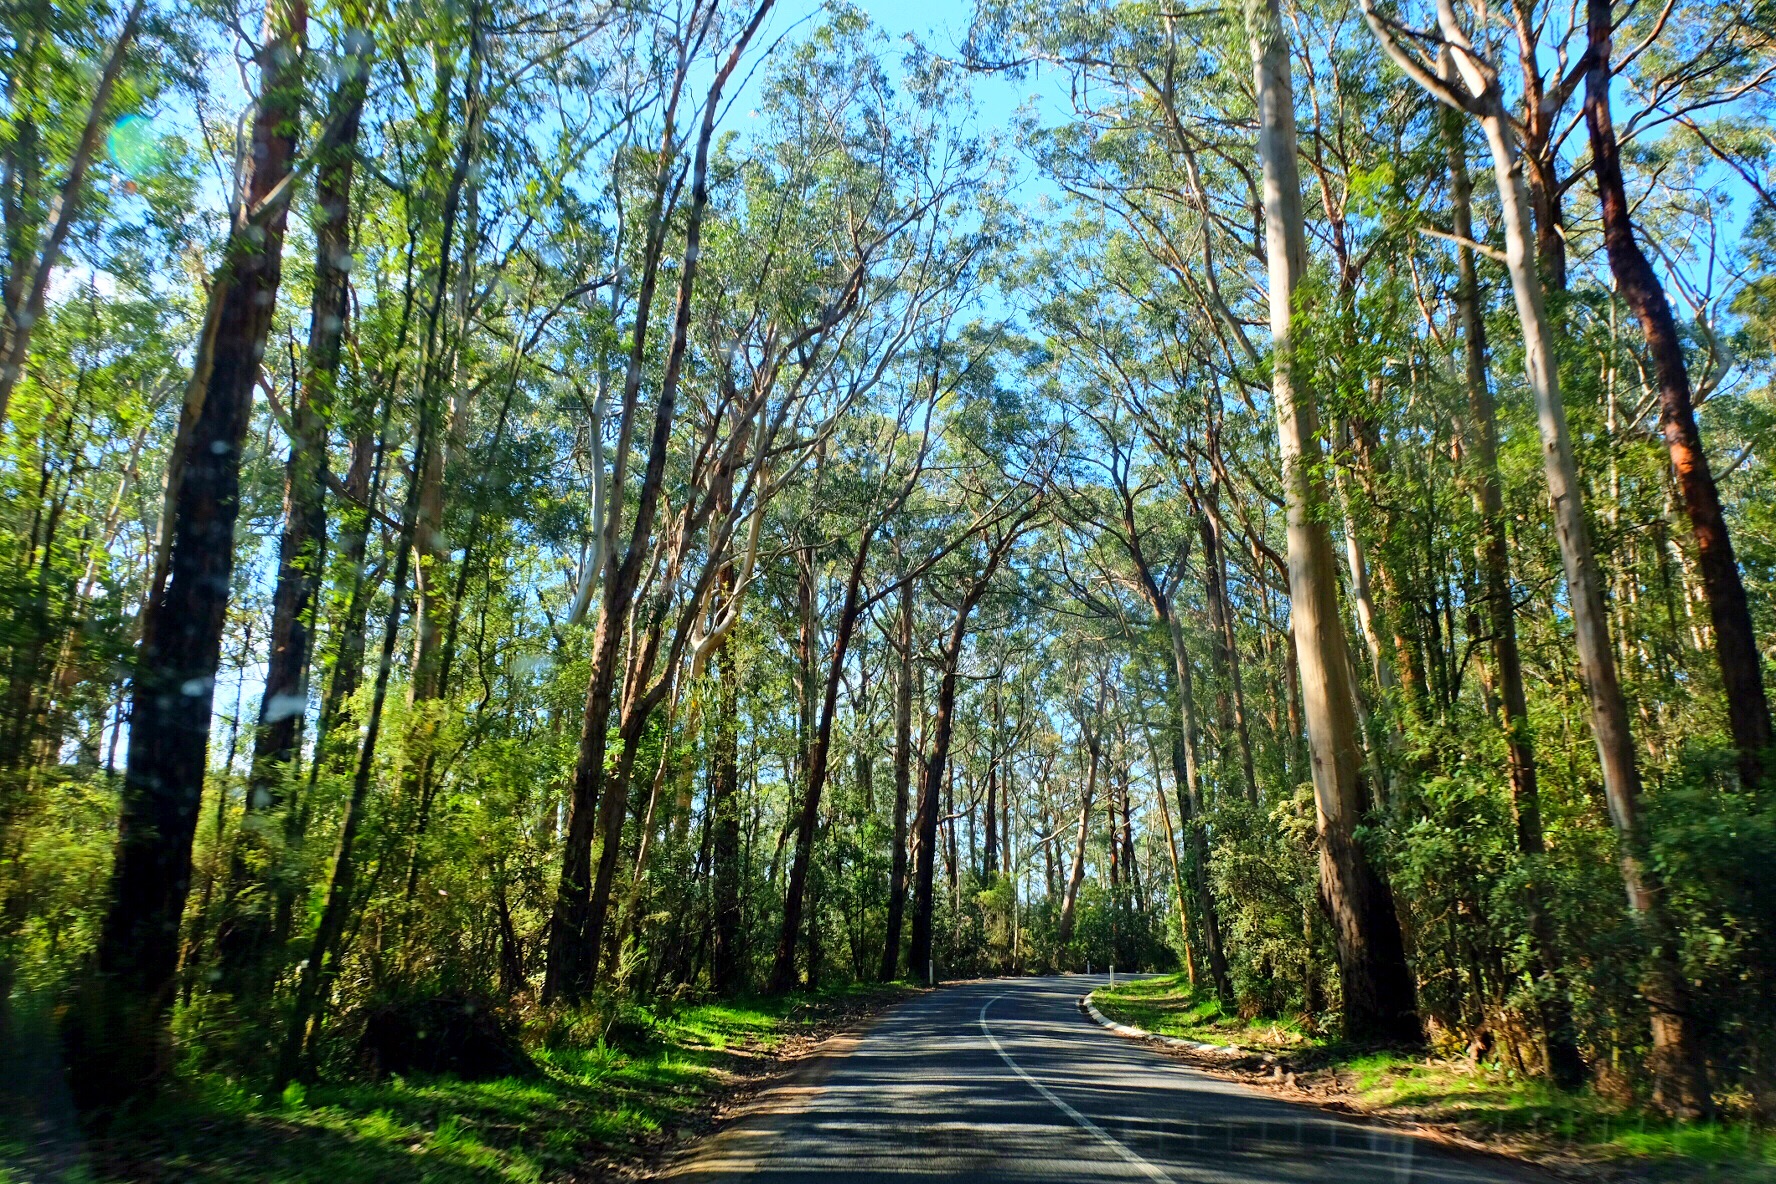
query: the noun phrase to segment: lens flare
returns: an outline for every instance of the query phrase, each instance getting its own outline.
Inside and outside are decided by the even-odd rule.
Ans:
[[[154,125],[152,118],[131,113],[119,119],[107,140],[108,152],[113,162],[125,173],[137,177],[152,169],[161,159],[161,138]]]

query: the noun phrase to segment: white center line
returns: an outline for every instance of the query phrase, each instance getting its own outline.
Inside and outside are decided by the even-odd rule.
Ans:
[[[987,1000],[981,1007],[978,1018],[981,1030],[998,1054],[1015,1073],[1081,1128],[1094,1136],[1152,1179],[1163,1184],[1177,1184],[1166,1172],[1148,1161],[1087,1118],[1014,1061],[988,1026],[986,1013],[993,1003],[1004,997],[1003,993]]]

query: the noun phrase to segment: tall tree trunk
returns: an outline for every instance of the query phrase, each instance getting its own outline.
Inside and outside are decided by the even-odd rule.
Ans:
[[[1204,550],[1206,589],[1212,636],[1212,656],[1217,677],[1222,685],[1217,694],[1225,747],[1225,734],[1230,731],[1236,740],[1243,784],[1248,802],[1255,805],[1259,799],[1244,701],[1243,684],[1232,605],[1228,594],[1225,550],[1221,543],[1217,522],[1216,489],[1212,484],[1204,496],[1210,511],[1199,515],[1199,528]]]
[[[1074,932],[1078,892],[1083,880],[1092,804],[1101,765],[1101,741],[1096,731],[1096,719],[1083,735],[1088,750],[1088,770],[1082,793],[1078,827],[1071,866],[1066,882],[1057,931],[1057,943],[1063,956]]]
[[[1394,508],[1394,500],[1383,486],[1392,469],[1375,422],[1360,417],[1348,424],[1348,443],[1355,461],[1355,469],[1369,502],[1382,507],[1382,534],[1377,547],[1366,553],[1389,610],[1387,618],[1395,654],[1395,670],[1405,709],[1420,721],[1428,721],[1431,714],[1431,695],[1422,623],[1414,621],[1418,596],[1403,580],[1393,557],[1403,533],[1401,512]],[[1383,394],[1379,377],[1372,380],[1372,397],[1378,405]],[[1373,620],[1373,601],[1368,608]]]
[[[903,915],[908,883],[908,818],[912,756],[914,583],[908,579],[902,583],[895,648],[899,662],[896,683],[895,719],[893,851],[891,858],[889,897],[884,945],[879,974],[881,981],[892,981],[898,969]]]
[[[1172,719],[1171,757],[1179,811],[1179,824],[1186,836],[1184,875],[1196,908],[1196,923],[1217,995],[1229,1012],[1235,1003],[1216,905],[1209,881],[1210,851],[1202,822],[1202,801],[1189,734],[1194,727],[1194,709],[1189,681],[1188,655],[1183,651],[1181,631],[1174,634],[1174,665],[1168,672],[1168,683],[1180,710]]]
[[[699,266],[702,223],[708,200],[708,154],[725,84],[772,2],[762,0],[736,45],[716,73],[708,91],[696,143],[673,328],[629,540],[620,561],[607,562],[605,584],[592,639],[592,659],[574,776],[567,839],[553,913],[544,988],[544,1000],[581,998],[592,987],[617,847],[627,803],[622,794],[599,791],[604,780],[609,720],[614,698],[617,660],[651,537],[662,485]],[[647,353],[648,326],[668,229],[666,199],[673,172],[675,130],[669,121],[663,132],[649,215],[647,242],[623,394],[623,410],[610,487],[621,491]],[[615,560],[624,498],[612,495],[600,553]],[[591,864],[594,833],[608,837],[595,870]],[[673,88],[683,85],[682,71]]]
[[[1021,515],[1004,529],[1004,533],[990,547],[985,565],[964,593],[942,654],[943,674],[939,689],[936,715],[931,730],[930,752],[923,771],[917,819],[918,840],[911,939],[910,964],[915,975],[927,973],[932,965],[934,903],[933,882],[940,801],[952,737],[959,667],[969,617],[990,584],[994,574],[1024,526],[1036,511],[1027,506]]]
[[[1555,530],[1561,551],[1581,676],[1587,694],[1608,809],[1618,837],[1618,863],[1631,910],[1647,936],[1652,952],[1640,987],[1651,1012],[1656,1103],[1674,1113],[1703,1115],[1711,1106],[1700,1049],[1689,1021],[1674,928],[1664,909],[1639,814],[1640,779],[1626,705],[1610,641],[1601,574],[1586,519],[1582,489],[1561,396],[1552,325],[1534,258],[1534,239],[1521,155],[1495,78],[1484,67],[1450,10],[1439,15],[1444,39],[1452,46],[1453,68],[1440,81],[1401,48],[1369,0],[1362,0],[1367,21],[1391,57],[1443,101],[1468,111],[1480,121],[1492,155],[1506,243],[1506,261],[1524,339],[1526,373],[1534,396]],[[1454,77],[1459,76],[1466,93],[1456,91]]]
[[[1526,369],[1536,400],[1545,471],[1568,589],[1581,674],[1590,703],[1591,720],[1610,814],[1618,835],[1618,859],[1631,910],[1645,927],[1654,950],[1642,989],[1652,1013],[1656,1099],[1676,1113],[1702,1114],[1710,1105],[1695,1035],[1687,1021],[1682,978],[1677,968],[1676,936],[1661,904],[1657,877],[1649,863],[1639,811],[1640,781],[1628,713],[1611,646],[1600,571],[1585,514],[1582,489],[1562,401],[1551,326],[1532,252],[1532,232],[1521,162],[1495,90],[1481,90],[1491,97],[1481,119],[1494,159],[1514,295],[1524,335]]]
[[[1322,449],[1318,417],[1307,383],[1295,381],[1290,323],[1307,263],[1298,171],[1290,56],[1277,0],[1251,12],[1250,44],[1258,106],[1274,370],[1272,400],[1275,406],[1284,468],[1292,628],[1300,676],[1318,819],[1322,905],[1333,923],[1339,953],[1345,1033],[1350,1039],[1421,1041],[1413,981],[1391,892],[1354,834],[1365,802],[1353,696],[1331,541],[1320,510],[1328,503],[1319,471]]]
[[[1543,74],[1544,57],[1540,52],[1541,19],[1533,5],[1512,6],[1510,17],[1515,26],[1522,87],[1522,125],[1525,131],[1524,154],[1528,200],[1534,216],[1537,258],[1543,283],[1556,292],[1565,292],[1568,281],[1564,219],[1556,167],[1558,124],[1569,93],[1567,80],[1556,74],[1552,93]]]
[[[1044,889],[1050,908],[1061,893],[1061,888],[1055,850],[1053,827],[1053,818],[1045,797],[1041,804],[1038,822],[1047,837],[1042,844],[1044,859]]]
[[[827,774],[838,691],[852,635],[861,610],[860,594],[874,527],[864,530],[848,577],[809,756],[795,852],[791,868],[771,982],[772,993],[786,993],[795,987],[795,952],[818,821],[820,802]],[[804,646],[811,649],[811,629],[804,629]],[[817,973],[810,963],[810,978]],[[812,669],[804,672],[811,682]]]
[[[181,919],[190,879],[191,850],[205,779],[213,694],[233,567],[241,454],[279,285],[288,188],[298,127],[307,14],[303,0],[285,0],[270,7],[260,65],[263,93],[250,131],[252,168],[242,197],[248,224],[231,238],[211,295],[213,306],[187,405],[198,404],[184,448],[176,453],[168,577],[146,608],[131,716],[131,733],[111,887],[93,969],[73,1022],[70,1064],[77,1096],[84,1105],[106,1104],[151,1090],[168,1065],[167,1014],[173,998]]]
[[[1122,860],[1120,833],[1119,779],[1115,767],[1105,770],[1106,790],[1104,800],[1106,815],[1108,847],[1108,875],[1114,939],[1115,913],[1121,904]]]
[[[983,880],[990,882],[998,870],[998,755],[996,751],[990,754],[984,808],[984,842],[982,856],[982,868]]]
[[[711,958],[711,986],[719,996],[738,994],[741,986],[742,882],[738,750],[739,675],[725,638],[714,654],[716,700],[711,741],[708,809],[711,829],[714,917]],[[725,566],[719,578],[725,598],[733,595],[732,565]]]
[[[410,906],[416,879],[419,844],[428,821],[432,795],[431,780],[448,672],[447,635],[453,637],[460,602],[443,594],[453,546],[444,533],[446,469],[459,461],[468,395],[463,388],[446,397],[443,389],[452,386],[479,236],[477,164],[487,103],[483,102],[483,46],[478,8],[471,28],[462,121],[454,165],[444,187],[440,216],[440,249],[426,297],[426,327],[420,350],[419,398],[439,403],[440,422],[411,476],[418,490],[415,528],[413,648],[405,735],[402,741],[400,807],[409,816],[413,845],[406,899]],[[462,244],[455,266],[454,334],[444,315],[452,288],[453,244]],[[438,138],[441,145],[450,126],[448,87],[442,91]],[[472,528],[463,548],[462,579],[466,580],[474,541]],[[406,915],[394,930],[406,934]]]
[[[1132,772],[1125,763],[1119,783],[1119,795],[1121,814],[1121,837],[1125,875],[1132,901],[1139,902],[1143,896],[1139,864],[1133,836],[1132,807],[1130,788]]]
[[[1155,788],[1172,869],[1179,924],[1188,981],[1194,989],[1200,980],[1196,948],[1198,943],[1193,933],[1188,903],[1189,887],[1186,879],[1164,786],[1159,771],[1157,750],[1150,729],[1147,733],[1148,750],[1154,766]]]
[[[945,780],[945,800],[943,804],[945,867],[953,923],[952,934],[959,932],[960,866],[957,837],[958,815],[955,805],[955,767],[952,763],[948,768]]]
[[[368,609],[366,561],[373,506],[380,492],[380,456],[384,443],[375,423],[365,423],[352,441],[342,491],[338,533],[338,563],[347,576],[348,591],[337,605],[332,627],[335,632],[329,677],[317,728],[321,744],[330,736],[348,700],[355,695],[362,679]]]
[[[301,969],[277,1071],[279,1085],[306,1072],[318,1023],[342,953],[341,946],[356,891],[357,868],[356,836],[364,821],[398,635],[405,610],[418,511],[419,484],[411,483],[394,552],[390,600],[370,704],[320,919]],[[440,417],[435,399],[420,399],[413,463],[416,472]]]
[[[1349,596],[1355,611],[1360,632],[1370,656],[1372,673],[1378,693],[1385,697],[1396,685],[1393,666],[1384,652],[1378,626],[1378,618],[1369,582],[1367,552],[1356,523],[1343,468],[1335,468],[1335,488],[1342,512],[1350,586]]]
[[[328,108],[327,123],[338,126],[337,141],[324,147],[316,178],[315,269],[306,371],[292,409],[278,575],[274,590],[269,656],[249,780],[245,822],[230,861],[228,917],[217,941],[224,982],[234,994],[255,993],[265,985],[260,969],[277,926],[265,895],[249,891],[247,880],[264,874],[277,897],[277,883],[291,874],[280,854],[270,850],[268,830],[258,819],[284,804],[286,784],[297,756],[308,704],[315,598],[321,583],[326,535],[325,486],[328,438],[350,301],[350,197],[359,124],[368,86],[369,42],[348,58]]]
[[[1475,496],[1482,523],[1482,566],[1489,627],[1497,675],[1518,848],[1531,861],[1539,860],[1545,851],[1540,812],[1537,769],[1530,735],[1522,664],[1517,641],[1509,564],[1509,544],[1499,469],[1497,416],[1489,381],[1484,322],[1481,313],[1474,250],[1459,245],[1456,299],[1463,332],[1465,377],[1472,434],[1470,448],[1479,468]],[[1537,874],[1533,870],[1524,895],[1534,949],[1533,972],[1538,981],[1538,1010],[1544,1035],[1550,1076],[1564,1088],[1576,1088],[1583,1083],[1584,1071],[1558,945]],[[1471,191],[1460,112],[1444,111],[1444,135],[1448,149],[1453,229],[1460,239],[1472,241]]]
[[[1147,560],[1134,519],[1132,498],[1123,492],[1124,543],[1138,573],[1140,593],[1167,631],[1172,659],[1166,678],[1175,704],[1173,757],[1182,828],[1190,845],[1186,871],[1196,903],[1198,925],[1218,995],[1231,1010],[1234,1000],[1222,944],[1217,908],[1208,883],[1209,852],[1205,830],[1194,821],[1202,816],[1201,762],[1198,751],[1199,730],[1192,667],[1180,615],[1172,593],[1161,586]],[[1213,587],[1218,578],[1216,541],[1204,510],[1200,507],[1200,531],[1206,542],[1204,562],[1211,606],[1212,650],[1225,646],[1230,632],[1226,621],[1216,616],[1221,594]],[[1117,830],[1113,816],[1110,837],[1114,871]],[[1222,667],[1231,666],[1231,655],[1225,652],[1218,654]],[[1129,864],[1132,872],[1132,843],[1128,843]],[[1223,725],[1223,742],[1232,723]]]
[[[1640,321],[1658,386],[1662,431],[1695,538],[1697,560],[1714,630],[1714,647],[1723,682],[1732,737],[1738,750],[1741,778],[1747,787],[1761,786],[1772,740],[1770,712],[1762,675],[1760,649],[1715,482],[1699,433],[1681,341],[1668,299],[1635,234],[1610,107],[1612,8],[1610,0],[1588,0],[1589,55],[1587,68],[1585,109],[1609,261],[1620,294]]]

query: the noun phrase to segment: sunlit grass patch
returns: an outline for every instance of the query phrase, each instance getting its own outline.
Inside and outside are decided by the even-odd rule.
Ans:
[[[1193,988],[1182,974],[1119,983],[1114,989],[1101,989],[1093,996],[1097,1006],[1108,1018],[1158,1034],[1210,1043],[1231,1044],[1264,1051],[1301,1049],[1318,1043],[1299,1018],[1247,1018],[1225,1012],[1213,993]]]

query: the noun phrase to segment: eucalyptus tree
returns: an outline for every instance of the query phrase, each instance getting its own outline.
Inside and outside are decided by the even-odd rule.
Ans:
[[[362,10],[342,13],[341,41],[334,56],[338,80],[323,113],[323,125],[337,127],[314,169],[318,210],[314,227],[314,259],[309,334],[304,370],[288,415],[290,450],[286,464],[283,517],[265,684],[253,746],[248,812],[268,813],[283,797],[307,712],[316,594],[321,585],[326,527],[327,440],[332,423],[350,311],[351,197],[358,141],[375,38]],[[242,910],[237,898],[221,953],[235,974],[254,971],[279,926],[271,908]],[[248,843],[237,844],[230,871],[231,889],[238,892],[248,872]],[[287,882],[278,894],[288,896]],[[258,837],[249,829],[242,838]]]
[[[769,154],[739,168],[739,207],[717,209],[716,232],[736,247],[725,291],[707,301],[711,308],[733,308],[691,354],[696,377],[709,372],[719,390],[735,392],[741,416],[732,430],[729,467],[744,456],[751,467],[744,483],[718,499],[759,521],[771,497],[825,449],[834,429],[866,400],[941,312],[940,296],[957,297],[979,250],[979,231],[961,234],[942,228],[943,206],[979,185],[978,149],[943,135],[945,107],[937,93],[914,94],[903,111],[892,96],[858,20],[843,18],[821,33],[767,82],[763,99],[777,120]],[[623,755],[631,752],[655,705],[667,700],[732,525],[716,530],[704,564],[684,569],[692,585],[657,678],[652,673],[655,626],[630,656],[622,709]],[[587,934],[600,933],[624,819],[626,775],[621,758],[600,806],[600,866],[588,899]],[[697,525],[715,503],[707,495],[680,501],[679,530]],[[679,350],[703,328],[682,285]],[[668,556],[660,588],[670,587],[681,562]],[[692,446],[690,456],[720,455],[712,441]],[[798,842],[796,866],[805,874],[809,851]],[[618,489],[620,456],[614,463],[609,488]],[[669,556],[685,556],[683,544],[669,544]],[[859,548],[859,579],[869,548]],[[818,804],[817,781],[805,800]],[[607,587],[600,613],[613,602]],[[812,78],[830,85],[810,91]],[[719,629],[703,639],[717,644]],[[737,598],[725,613],[738,614]]]
[[[266,13],[264,41],[256,50],[261,86],[242,158],[250,161],[231,207],[232,227],[210,295],[210,305],[168,470],[165,519],[135,674],[122,814],[109,906],[74,1034],[74,1078],[82,1097],[95,1102],[117,1100],[151,1087],[166,1069],[165,1022],[174,990],[180,920],[189,886],[191,846],[204,784],[213,695],[234,559],[234,526],[239,507],[240,458],[281,278],[281,258],[303,88],[307,11],[300,3],[273,4]]]
[[[1200,754],[1201,736],[1192,657],[1187,640],[1186,615],[1194,616],[1183,595],[1185,583],[1194,575],[1189,563],[1196,524],[1189,512],[1179,513],[1175,499],[1188,495],[1173,488],[1145,449],[1140,430],[1111,393],[1107,404],[1081,406],[1077,412],[1083,471],[1068,494],[1070,516],[1084,528],[1095,531],[1100,545],[1091,555],[1105,583],[1129,587],[1164,631],[1170,660],[1166,680],[1167,698],[1176,704],[1176,715],[1167,729],[1179,816],[1188,852],[1183,874],[1214,989],[1226,1008],[1235,1005],[1218,908],[1210,886],[1210,853],[1204,816],[1206,796]],[[1099,612],[1108,620],[1121,615],[1103,604]],[[1183,935],[1188,945],[1195,946],[1188,925]],[[1083,599],[1091,595],[1084,589],[1074,592]]]
[[[935,867],[939,818],[954,729],[958,680],[971,618],[1021,539],[1045,508],[1042,496],[1043,475],[1052,464],[1051,430],[1031,409],[1002,390],[994,369],[976,366],[962,390],[963,398],[946,432],[946,440],[957,452],[956,460],[944,455],[939,462],[948,475],[957,509],[977,524],[959,535],[967,544],[954,550],[926,583],[927,594],[950,610],[936,662],[939,682],[923,755],[913,829],[917,849],[911,888],[913,910],[908,961],[913,974],[934,974]]]
[[[1518,143],[1505,111],[1502,88],[1483,45],[1471,40],[1453,7],[1438,10],[1439,41],[1448,46],[1450,70],[1441,72],[1412,45],[1415,34],[1365,0],[1365,16],[1392,59],[1435,99],[1476,118],[1485,133],[1494,162],[1511,283],[1524,339],[1526,372],[1536,403],[1544,465],[1572,610],[1581,671],[1590,703],[1592,727],[1612,819],[1620,835],[1618,861],[1632,911],[1644,920],[1655,948],[1644,993],[1652,1013],[1659,1103],[1675,1111],[1699,1115],[1711,1108],[1705,1066],[1691,1023],[1670,920],[1660,900],[1656,873],[1647,860],[1638,759],[1609,629],[1601,580],[1555,359],[1555,334],[1533,252],[1533,235]]]
[[[1760,785],[1773,736],[1756,633],[1713,472],[1697,427],[1688,368],[1671,304],[1637,238],[1611,106],[1610,89],[1617,72],[1610,60],[1617,26],[1614,7],[1605,0],[1590,0],[1587,6],[1588,44],[1585,56],[1585,112],[1609,262],[1619,292],[1641,323],[1659,392],[1660,423],[1695,539],[1697,559],[1714,629],[1714,646],[1742,779],[1747,786]],[[1699,103],[1724,102],[1771,77],[1769,70],[1758,72],[1749,53],[1744,64],[1724,65],[1738,57],[1739,45],[1710,47],[1713,71],[1696,71],[1714,86],[1697,86]],[[1748,30],[1731,34],[1768,50],[1769,40]],[[1630,61],[1647,47],[1657,28],[1625,55]]]
[[[598,872],[606,902],[618,852],[610,838],[620,831],[624,798],[608,791],[599,804],[619,643],[626,628],[654,527],[695,296],[702,225],[709,202],[709,156],[725,87],[771,7],[766,0],[730,35],[715,8],[693,3],[661,34],[671,65],[655,172],[650,186],[629,356],[624,379],[610,489],[624,492],[650,341],[652,306],[683,180],[689,181],[689,203],[684,216],[684,242],[670,336],[629,542],[617,556],[624,498],[613,495],[602,530],[606,572],[596,625],[569,828],[552,933],[545,996],[578,997],[591,987],[602,933],[603,909],[594,905],[591,860],[595,826],[607,838]],[[687,138],[677,125],[678,108],[712,33],[715,37],[715,72],[700,101],[690,99],[697,119],[695,134]],[[685,150],[690,150],[689,175],[685,176]]]
[[[1499,458],[1500,434],[1473,238],[1472,181],[1467,166],[1466,133],[1460,112],[1444,112],[1442,131],[1448,157],[1451,228],[1458,241],[1454,299],[1462,344],[1462,374],[1468,414],[1465,436],[1471,456],[1473,499],[1481,526],[1480,560],[1484,570],[1481,597],[1485,601],[1497,689],[1497,714],[1503,729],[1518,851],[1533,860],[1546,854],[1537,761],[1532,737],[1512,578],[1512,567]],[[1584,1073],[1558,938],[1550,915],[1547,894],[1536,878],[1526,883],[1524,898],[1533,948],[1533,975],[1547,985],[1538,1007],[1546,1037],[1550,1076],[1567,1089],[1582,1083]]]
[[[895,654],[893,746],[893,797],[891,829],[891,856],[884,938],[877,978],[883,981],[894,979],[898,968],[909,870],[908,845],[913,749],[912,719],[914,698],[914,608],[916,581],[901,580],[891,630],[883,628],[884,640]]]
[[[817,717],[813,722],[801,790],[802,798],[795,822],[796,844],[786,889],[783,917],[770,983],[772,990],[784,993],[795,986],[795,955],[801,933],[802,915],[822,795],[829,768],[839,688],[853,636],[870,602],[894,590],[894,583],[879,592],[869,593],[863,587],[872,545],[882,528],[897,514],[919,481],[928,451],[931,407],[938,395],[935,381],[926,400],[919,440],[902,477],[892,462],[903,435],[910,426],[908,411],[918,414],[917,401],[903,407],[885,444],[882,471],[884,478],[857,492],[862,493],[862,528],[854,542],[829,652]],[[901,574],[895,584],[910,585],[918,573]],[[863,464],[859,473],[867,483],[871,464]],[[810,978],[817,974],[816,959],[810,958]]]

